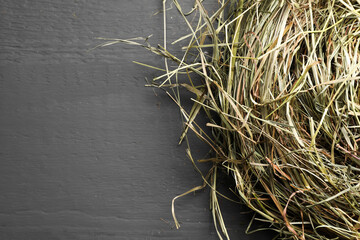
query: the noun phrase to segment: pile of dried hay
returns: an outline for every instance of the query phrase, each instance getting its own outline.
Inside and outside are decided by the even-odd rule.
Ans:
[[[184,13],[178,1],[172,0],[191,32],[176,42],[188,42],[181,57],[175,56],[167,51],[165,30],[165,44],[156,48],[146,44],[142,45],[155,53],[164,56],[166,73],[156,78],[152,85],[164,89],[179,106],[186,126],[181,139],[185,139],[189,128],[211,147],[214,154],[213,165],[208,174],[203,176],[204,182],[211,190],[211,205],[219,237],[229,238],[221,214],[217,200],[216,175],[218,169],[225,169],[233,176],[238,194],[242,201],[257,214],[257,219],[268,223],[278,234],[278,239],[360,239],[360,156],[358,143],[360,139],[360,91],[359,87],[360,71],[360,0],[264,0],[260,1],[232,0],[218,0],[219,8],[214,14],[209,15],[200,0],[196,0],[193,10],[189,13]],[[189,112],[182,108],[176,87],[184,87],[194,93],[193,106]],[[201,109],[208,115],[208,127],[212,128],[212,136],[208,135],[194,122]],[[192,24],[187,15],[199,13],[196,24]],[[194,73],[202,78],[202,82],[196,85],[193,80]],[[168,60],[177,65],[176,69],[169,69]],[[141,45],[129,39],[128,43]],[[187,154],[193,162],[190,150]],[[206,51],[211,52],[211,56],[207,56]],[[198,190],[201,186],[186,193]],[[173,212],[176,225],[179,225]],[[164,0],[164,17],[166,12]]]

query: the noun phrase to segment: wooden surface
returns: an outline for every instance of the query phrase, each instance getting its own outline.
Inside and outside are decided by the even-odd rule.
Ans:
[[[102,239],[217,239],[209,207],[208,189],[180,199],[176,204],[176,212],[181,224],[181,230],[175,230],[171,219],[170,205],[173,197],[201,183],[201,179],[185,156],[185,146],[176,146],[182,129],[177,107],[162,93],[145,87],[145,77],[150,79],[159,73],[131,63],[135,60],[161,67],[161,59],[140,48],[124,45],[117,45],[88,52],[87,50],[99,43],[96,37],[130,38],[155,34],[149,42],[158,44],[162,38],[162,14],[152,15],[160,10],[162,5],[160,0],[66,0],[62,1],[28,0],[0,0],[0,177],[0,240]],[[238,205],[221,200],[226,221],[233,239],[269,239],[268,233],[248,236],[244,234],[249,218],[239,213],[245,210]],[[174,39],[186,30],[173,8],[169,17],[169,40]],[[209,148],[196,140],[193,150],[196,157],[205,157]],[[186,7],[191,8],[191,1],[179,1]]]

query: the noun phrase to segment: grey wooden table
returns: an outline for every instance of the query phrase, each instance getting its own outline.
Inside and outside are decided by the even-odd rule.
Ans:
[[[209,207],[207,190],[179,199],[176,205],[176,212],[182,226],[180,230],[174,230],[170,209],[171,198],[201,183],[201,179],[185,156],[184,146],[177,146],[181,126],[178,109],[163,93],[144,87],[144,78],[157,76],[158,72],[133,64],[133,60],[160,66],[160,58],[149,53],[142,49],[125,45],[117,45],[88,52],[87,50],[99,43],[96,37],[113,37],[124,38],[153,35],[150,43],[162,42],[162,14],[154,15],[162,6],[161,0],[65,0],[61,1],[37,0],[0,0],[0,192],[0,239],[8,240],[95,239],[217,239]],[[222,201],[223,209],[232,239],[269,239],[268,233],[248,236],[244,234],[250,216],[239,215],[244,209],[233,203]],[[175,15],[169,18],[169,39],[174,39],[184,28]],[[204,157],[208,152],[208,147],[197,141],[192,149],[197,157]],[[191,1],[179,1],[189,8]]]

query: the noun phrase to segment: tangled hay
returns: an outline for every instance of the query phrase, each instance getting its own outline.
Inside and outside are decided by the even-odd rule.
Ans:
[[[185,122],[185,128],[181,140],[185,139],[189,128],[213,149],[214,157],[206,160],[214,163],[207,175],[203,175],[204,184],[210,186],[212,211],[219,237],[229,238],[217,200],[219,194],[216,189],[217,169],[226,169],[234,178],[237,193],[244,203],[257,214],[257,219],[267,223],[278,233],[278,239],[360,239],[360,156],[359,152],[360,130],[360,91],[359,87],[360,73],[360,0],[265,0],[257,1],[235,0],[218,0],[218,10],[213,14],[209,15],[200,0],[196,0],[191,13],[184,13],[178,1],[172,0],[190,30],[190,34],[181,38],[176,42],[188,42],[181,57],[172,55],[166,48],[166,31],[164,46],[152,47],[147,44],[142,45],[155,53],[165,57],[165,73],[155,79],[152,85],[164,89],[179,106]],[[193,106],[189,112],[183,108],[177,90],[180,86],[194,93]],[[212,136],[207,135],[195,121],[201,109],[207,114]],[[196,24],[192,24],[187,15],[199,13]],[[202,78],[201,84],[194,84],[194,73]],[[168,60],[177,65],[176,69],[169,69]],[[204,187],[199,186],[180,196]],[[175,225],[179,225],[174,213]],[[133,41],[129,42],[133,44],[141,45]],[[189,150],[188,155],[194,161]]]

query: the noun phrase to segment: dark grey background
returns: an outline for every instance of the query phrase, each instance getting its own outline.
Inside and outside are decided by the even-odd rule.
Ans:
[[[140,48],[124,45],[116,45],[88,52],[87,50],[101,42],[95,37],[108,37],[125,38],[154,35],[149,42],[160,43],[162,36],[162,15],[152,15],[161,9],[162,0],[65,0],[61,1],[29,0],[0,0],[0,202],[0,239],[32,239],[36,240],[71,239],[217,239],[209,209],[209,195],[207,190],[179,199],[176,205],[176,213],[182,225],[180,230],[174,230],[170,210],[170,204],[173,197],[201,183],[201,179],[185,156],[184,146],[176,146],[181,132],[180,116],[177,108],[164,93],[144,87],[146,76],[150,79],[160,73],[131,63],[135,60],[158,66],[162,65],[161,59]],[[222,200],[225,218],[232,239],[264,239],[266,234],[248,236],[243,234],[250,217],[239,213],[246,210],[235,204]],[[174,9],[169,14],[169,40],[174,39],[187,30]],[[208,152],[208,147],[196,140],[193,146],[195,156],[202,159]],[[179,1],[190,9],[192,1]]]

